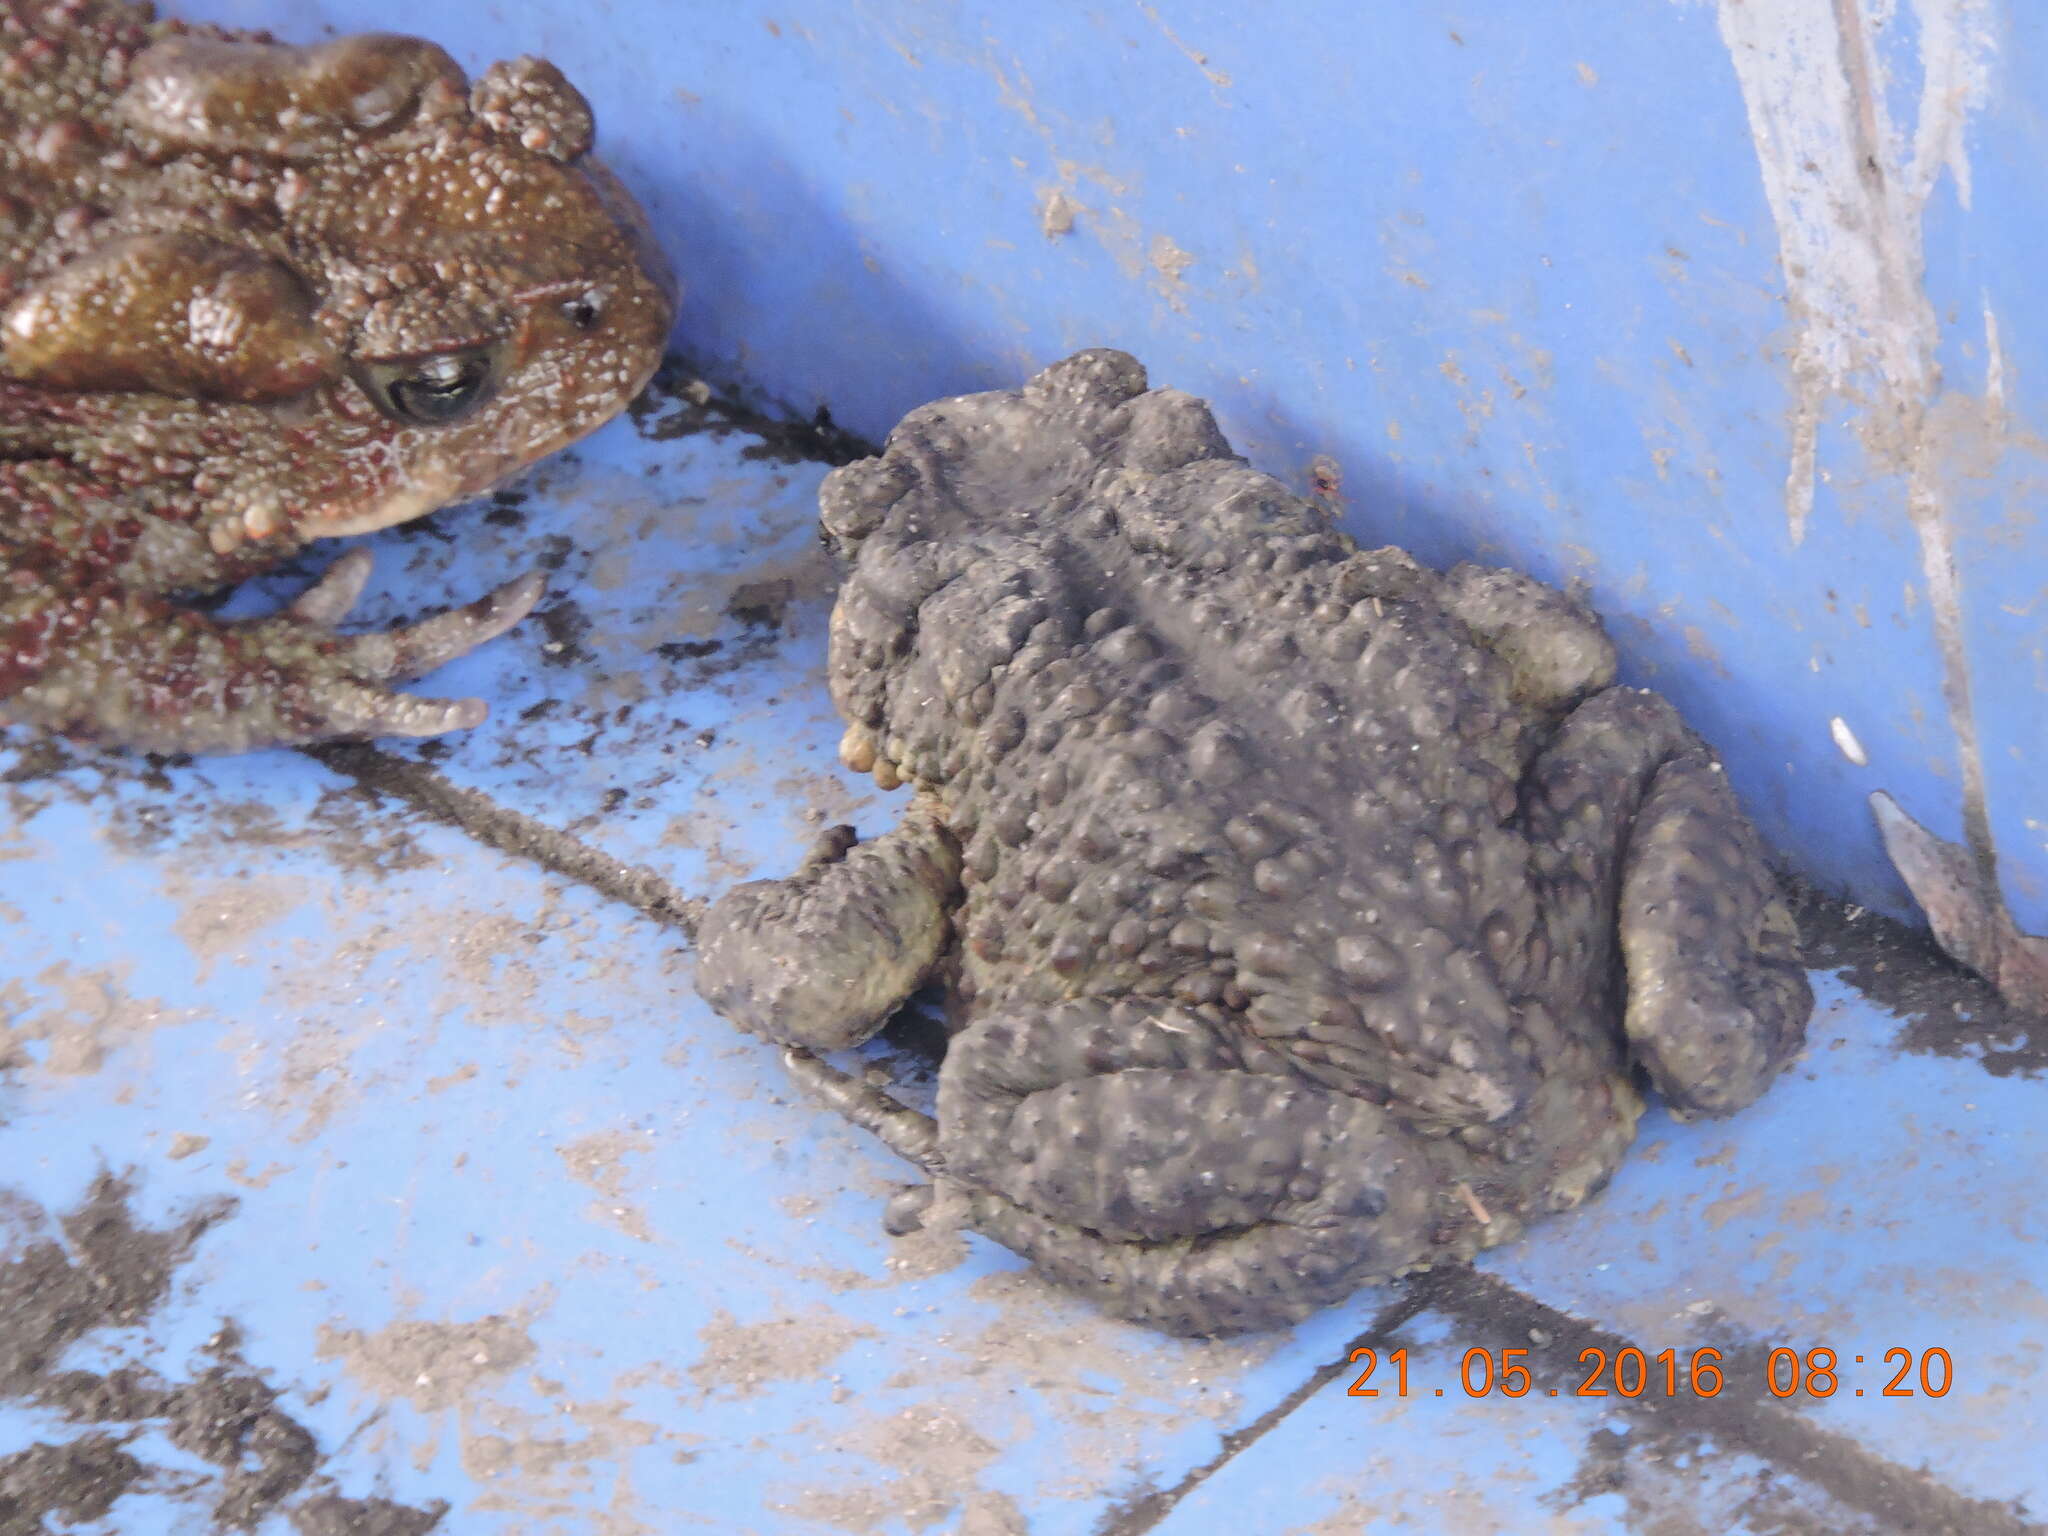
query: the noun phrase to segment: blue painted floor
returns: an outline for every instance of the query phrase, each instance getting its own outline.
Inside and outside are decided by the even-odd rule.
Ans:
[[[1723,1124],[1647,1119],[1638,1151],[1603,1197],[1477,1266],[1357,1299],[1282,1335],[1209,1345],[1167,1340],[1100,1318],[977,1238],[883,1235],[881,1203],[906,1171],[791,1088],[775,1056],[697,1003],[680,915],[737,880],[787,870],[822,824],[886,825],[892,799],[840,770],[820,670],[832,575],[811,533],[819,464],[778,462],[747,434],[685,433],[674,409],[616,425],[499,498],[377,537],[371,623],[466,599],[536,563],[554,572],[542,618],[433,677],[429,691],[491,700],[487,726],[434,745],[161,764],[0,737],[0,1260],[98,1276],[104,1242],[80,1210],[127,1212],[163,1283],[71,1326],[43,1373],[143,1367],[174,1388],[225,1370],[278,1390],[275,1410],[314,1437],[255,1517],[267,1536],[425,1530],[471,1533],[1108,1533],[2030,1531],[2048,1509],[2048,1265],[2041,1200],[2048,1085],[2006,1060],[1907,1048],[1914,1027],[1825,971],[1808,1057],[1755,1109]],[[266,1454],[256,1437],[226,1458],[147,1414],[89,1424],[21,1394],[0,1404],[0,1452],[111,1435],[139,1469],[108,1512],[47,1528],[140,1536],[216,1529],[214,1507]],[[1800,1385],[1781,1402],[1764,1385],[1773,1348],[1795,1353]],[[255,612],[325,563],[308,566],[234,600]],[[874,1068],[914,1079],[916,1057],[879,1046]],[[169,1234],[195,1208],[216,1217],[182,1246]],[[1721,1371],[1717,1395],[1690,1394],[1694,1365]],[[1811,1373],[1833,1351],[1833,1394]]]

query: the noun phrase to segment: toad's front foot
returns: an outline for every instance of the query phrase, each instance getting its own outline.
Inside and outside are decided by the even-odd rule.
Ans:
[[[531,611],[544,591],[543,577],[529,572],[463,608],[387,631],[342,637],[332,631],[363,589],[372,557],[354,550],[279,615],[226,625],[152,597],[111,588],[77,600],[56,615],[0,610],[0,618],[16,637],[13,660],[29,680],[0,705],[0,718],[46,726],[82,740],[157,752],[222,753],[350,738],[435,735],[478,725],[488,712],[481,699],[423,699],[387,685],[425,673],[508,631]]]
[[[827,829],[800,868],[786,879],[754,881],[736,887],[712,906],[698,932],[697,990],[712,1007],[748,1031],[813,1052],[847,1048],[869,1039],[939,964],[951,935],[949,911],[958,898],[959,852],[931,806],[914,800],[900,824],[874,839],[859,841],[849,826]]]

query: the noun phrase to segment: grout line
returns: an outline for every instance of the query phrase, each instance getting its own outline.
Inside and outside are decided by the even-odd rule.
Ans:
[[[1151,1530],[1204,1481],[1278,1425],[1323,1388],[1353,1369],[1348,1359],[1356,1348],[1381,1348],[1395,1331],[1428,1309],[1429,1302],[1416,1287],[1410,1287],[1380,1309],[1364,1331],[1346,1345],[1341,1359],[1320,1367],[1282,1399],[1247,1424],[1226,1433],[1215,1456],[1189,1471],[1172,1488],[1143,1490],[1109,1509],[1092,1536],[1137,1536]]]
[[[1601,1408],[1633,1422],[1632,1454],[1642,1454],[1664,1441],[1750,1455],[1821,1492],[1842,1506],[1918,1536],[2048,1536],[2048,1529],[2011,1504],[1967,1496],[1937,1481],[1927,1472],[1901,1466],[1769,1398],[1762,1374],[1769,1357],[1757,1348],[1723,1347],[1723,1387],[1715,1396],[1608,1395]],[[1630,1340],[1542,1303],[1512,1285],[1464,1264],[1449,1264],[1411,1280],[1334,1362],[1321,1366],[1287,1396],[1248,1424],[1225,1435],[1219,1451],[1168,1489],[1143,1492],[1112,1509],[1093,1536],[1142,1536],[1157,1529],[1181,1501],[1350,1369],[1349,1354],[1360,1347],[1383,1348],[1401,1326],[1430,1311],[1443,1316],[1458,1330],[1459,1348],[1525,1349],[1533,1380],[1572,1383],[1586,1377],[1582,1351],[1598,1349],[1611,1362]]]
[[[1601,1406],[1631,1420],[1641,1434],[1749,1454],[1813,1486],[1842,1505],[1919,1536],[2044,1536],[2048,1528],[2031,1521],[2016,1504],[1970,1497],[1939,1482],[1926,1471],[1902,1466],[1771,1398],[1766,1381],[1769,1355],[1761,1344],[1722,1346],[1724,1385],[1715,1396],[1608,1396]],[[1529,1365],[1538,1378],[1569,1383],[1585,1378],[1580,1352],[1598,1348],[1610,1362],[1632,1341],[1536,1300],[1507,1282],[1462,1264],[1442,1267],[1414,1283],[1430,1306],[1458,1324],[1464,1344],[1529,1348]]]

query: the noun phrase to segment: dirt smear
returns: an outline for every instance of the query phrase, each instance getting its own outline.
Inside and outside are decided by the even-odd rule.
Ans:
[[[250,938],[295,912],[311,895],[310,883],[300,877],[276,875],[252,876],[246,871],[222,878],[191,878],[181,870],[165,872],[164,892],[180,909],[173,929],[198,963],[197,982],[205,984],[219,964],[246,963]]]
[[[1896,1046],[1913,1053],[1974,1062],[1995,1077],[2048,1077],[2048,1020],[2008,1005],[1991,984],[1945,956],[1927,931],[1823,894],[1800,880],[1785,882],[1801,936],[1805,962],[1812,967],[1834,971],[1860,993],[1905,1021]]]
[[[692,1381],[706,1394],[738,1400],[758,1396],[776,1382],[816,1382],[842,1353],[858,1341],[878,1337],[875,1330],[822,1309],[806,1314],[776,1317],[753,1323],[741,1323],[732,1313],[721,1309],[700,1329],[701,1357],[688,1369]]]
[[[418,1509],[381,1498],[351,1499],[327,1492],[302,1503],[290,1514],[296,1536],[424,1536],[437,1528],[446,1509],[438,1504],[430,1509]]]
[[[1088,1503],[1135,1467],[1151,1464],[1161,1439],[1233,1421],[1245,1407],[1238,1389],[1250,1369],[1278,1345],[1274,1338],[1214,1342],[1170,1341],[1101,1314],[1025,1270],[1006,1270],[983,1277],[969,1289],[976,1307],[923,1336],[923,1348],[905,1353],[881,1386],[885,1401],[843,1385],[832,1367],[838,1340],[817,1347],[800,1327],[707,1328],[702,1337],[728,1373],[743,1363],[747,1379],[810,1379],[829,1390],[827,1415],[793,1431],[806,1442],[829,1445],[831,1455],[765,1495],[770,1508],[855,1536],[897,1529],[1019,1536],[1030,1528],[1026,1514],[1007,1493],[983,1483],[1009,1450],[1035,1435],[1059,1467],[1035,1487],[1036,1511],[1048,1513]]]
[[[822,405],[810,418],[793,417],[782,408],[760,409],[732,391],[717,389],[703,378],[697,364],[685,357],[670,355],[647,388],[627,407],[632,422],[644,438],[664,442],[705,433],[718,440],[736,434],[757,438],[742,450],[742,458],[789,463],[816,462],[838,465],[878,454],[878,446],[838,426]]]
[[[437,1527],[444,1510],[343,1497],[322,1474],[316,1437],[278,1404],[282,1394],[242,1357],[239,1329],[225,1323],[206,1344],[203,1364],[183,1380],[161,1375],[156,1362],[128,1358],[106,1371],[64,1368],[65,1355],[82,1343],[133,1354],[149,1347],[108,1336],[149,1324],[203,1235],[235,1209],[225,1197],[196,1205],[173,1225],[154,1229],[139,1222],[129,1207],[134,1188],[122,1177],[102,1175],[77,1208],[54,1218],[26,1197],[0,1192],[0,1211],[12,1236],[0,1272],[0,1398],[52,1412],[79,1432],[0,1457],[0,1536],[48,1536],[56,1527],[104,1518],[130,1490],[171,1495],[206,1509],[212,1531],[250,1531],[273,1514],[287,1509],[302,1536],[421,1536]],[[144,1429],[158,1429],[176,1449],[215,1468],[211,1477],[145,1463],[130,1447]]]
[[[209,760],[101,751],[26,736],[25,729],[0,728],[0,803],[10,826],[24,829],[59,801],[91,808],[103,828],[107,846],[118,854],[144,856],[181,843],[210,850],[302,850],[320,855],[338,873],[355,881],[434,866],[436,861],[420,848],[413,822],[385,814],[379,800],[347,785],[325,789],[305,815],[292,818],[265,801],[225,794],[213,783]]]
[[[556,1149],[571,1177],[595,1190],[601,1198],[585,1208],[585,1216],[613,1227],[628,1236],[644,1242],[654,1242],[654,1234],[643,1209],[627,1199],[628,1170],[625,1159],[648,1149],[648,1134],[613,1131],[587,1135]]]
[[[890,1476],[868,1479],[849,1477],[804,1490],[775,1505],[801,1518],[862,1536],[898,1523],[918,1532],[937,1528],[957,1513],[961,1519],[955,1529],[995,1533],[1024,1528],[1002,1518],[1017,1513],[1009,1497],[973,1486],[1000,1454],[1000,1447],[954,1410],[941,1406],[907,1408],[856,1425],[835,1437],[839,1445],[889,1469]]]
[[[69,1525],[105,1518],[118,1499],[146,1476],[146,1467],[123,1449],[119,1438],[103,1433],[93,1433],[61,1446],[41,1443],[0,1459],[0,1536],[41,1536],[50,1529],[46,1519],[56,1516]]]
[[[423,1413],[453,1407],[467,1399],[480,1385],[508,1374],[533,1359],[534,1346],[523,1321],[495,1315],[464,1324],[401,1319],[374,1333],[328,1327],[320,1330],[318,1352],[322,1359],[340,1358],[351,1377],[368,1392],[383,1399],[405,1399]]]
[[[1546,1501],[1562,1513],[1606,1494],[1622,1499],[1628,1528],[1670,1536],[1715,1536],[1732,1530],[1765,1531],[1775,1536],[1887,1536],[1894,1529],[1868,1513],[1854,1511],[1818,1493],[1788,1473],[1745,1457],[1721,1457],[1706,1436],[1627,1433],[1603,1427],[1589,1435],[1575,1476]]]
[[[383,1402],[404,1401],[423,1414],[435,1415],[453,1432],[461,1467],[475,1490],[465,1509],[516,1516],[519,1530],[574,1530],[594,1536],[654,1536],[661,1527],[643,1521],[628,1470],[634,1453],[667,1437],[685,1458],[695,1437],[669,1431],[637,1411],[626,1394],[644,1382],[630,1374],[615,1381],[612,1397],[577,1401],[564,1384],[534,1371],[536,1349],[524,1314],[460,1322],[399,1320],[374,1333],[323,1329],[319,1353],[341,1359],[356,1385]],[[504,1399],[516,1374],[542,1402],[539,1409]],[[435,1461],[439,1440],[412,1438],[414,1464],[423,1467]],[[611,1497],[601,1505],[592,1498],[608,1485]]]
[[[634,1453],[664,1437],[662,1426],[633,1412],[626,1400],[574,1401],[566,1398],[560,1384],[537,1381],[553,1401],[549,1411],[537,1412],[485,1398],[464,1411],[466,1423],[460,1442],[461,1465],[480,1490],[470,1508],[516,1514],[523,1522],[517,1529],[570,1529],[596,1536],[655,1536],[662,1528],[640,1518],[641,1503],[632,1486],[627,1466]],[[612,1494],[603,1507],[594,1507],[593,1493],[607,1482]]]
[[[59,960],[46,965],[32,980],[43,1002],[20,980],[0,980],[0,1068],[64,1078],[98,1072],[111,1054],[148,1037],[154,1030],[190,1020],[192,1013],[170,1008],[158,1000],[134,995],[127,986],[127,967],[87,969]],[[31,1044],[43,1047],[39,1053],[30,1051]]]

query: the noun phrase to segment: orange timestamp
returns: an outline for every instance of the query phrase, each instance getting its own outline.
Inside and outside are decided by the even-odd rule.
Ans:
[[[1651,1355],[1631,1345],[1611,1351],[1598,1346],[1580,1350],[1577,1361],[1586,1374],[1574,1385],[1538,1389],[1525,1348],[1469,1348],[1461,1356],[1456,1383],[1465,1396],[1624,1398],[1693,1396],[1712,1399],[1725,1388],[1727,1371],[1722,1350],[1706,1345],[1682,1354],[1670,1347]],[[1853,1354],[1846,1363],[1832,1348],[1816,1347],[1803,1351],[1778,1346],[1767,1353],[1763,1384],[1774,1398],[1829,1398],[1844,1390],[1857,1397],[1866,1395],[1866,1387],[1842,1382],[1849,1365],[1868,1366],[1864,1354]],[[1948,1350],[1936,1347],[1916,1351],[1897,1346],[1884,1352],[1871,1378],[1870,1396],[1943,1398],[1954,1384],[1954,1369]],[[1354,1397],[1446,1395],[1445,1388],[1411,1390],[1409,1351],[1404,1346],[1385,1353],[1363,1346],[1350,1352],[1349,1363],[1364,1366],[1345,1394]],[[1391,1387],[1370,1385],[1383,1364],[1393,1369]],[[1878,1379],[1889,1368],[1889,1379]]]

